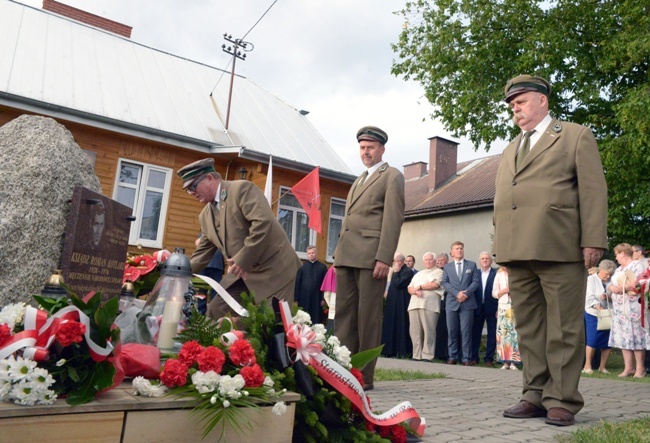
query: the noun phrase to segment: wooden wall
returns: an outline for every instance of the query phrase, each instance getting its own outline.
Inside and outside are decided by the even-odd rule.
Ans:
[[[119,157],[170,168],[176,171],[187,164],[210,155],[95,128],[58,119],[72,133],[75,140],[82,149],[95,152],[96,156],[95,171],[100,181],[104,195],[112,197],[117,173],[117,166]],[[163,247],[173,252],[174,248],[179,247],[185,248],[186,254],[191,254],[195,247],[194,242],[200,230],[198,215],[204,206],[183,190],[180,178],[174,172],[163,241]],[[211,155],[215,160],[215,167],[225,179],[232,180],[239,179],[239,170],[243,165],[248,171],[247,178],[263,190],[265,186],[269,165],[244,160],[232,155]],[[345,199],[351,185],[321,178],[320,183],[321,187],[322,233],[317,235],[318,259],[325,263],[330,203],[332,197]],[[273,211],[277,216],[277,211],[280,186],[292,187],[307,174],[273,167]],[[24,112],[0,106],[0,126],[16,118]],[[130,245],[129,251],[135,251],[135,245]]]

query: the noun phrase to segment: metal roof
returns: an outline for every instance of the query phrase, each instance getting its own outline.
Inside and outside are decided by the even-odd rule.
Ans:
[[[320,165],[326,176],[350,182],[355,178],[350,169],[305,117],[295,108],[247,78],[236,76],[228,132],[224,127],[230,81],[220,81],[210,97],[210,91],[223,74],[223,70],[139,44],[133,41],[46,11],[8,0],[0,0],[0,104],[62,118],[208,153],[235,152],[244,157],[267,160],[269,155],[285,159],[288,166],[295,162],[298,170],[304,169],[304,165]]]
[[[408,180],[405,185],[406,202],[405,215],[408,218],[433,215],[455,211],[492,207],[495,193],[495,181],[501,155],[495,155],[463,163],[457,164],[457,173],[442,183],[434,190],[428,190],[428,174],[419,178]]]

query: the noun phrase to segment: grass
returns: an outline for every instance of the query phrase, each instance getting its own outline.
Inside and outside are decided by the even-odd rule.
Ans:
[[[563,435],[555,438],[562,443],[635,443],[650,442],[650,417],[644,417],[620,423],[615,424],[604,422],[588,428],[576,430],[569,435]]]
[[[431,373],[419,371],[396,369],[376,368],[375,370],[374,381],[391,381],[414,380],[439,379],[446,378],[446,374],[442,373]]]

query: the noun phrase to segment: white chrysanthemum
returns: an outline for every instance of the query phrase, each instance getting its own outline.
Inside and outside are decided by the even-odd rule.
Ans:
[[[0,400],[3,400],[7,399],[12,388],[12,383],[8,380],[0,379]]]
[[[39,400],[39,395],[37,390],[33,386],[33,382],[25,380],[21,380],[13,386],[10,396],[16,404],[32,406]]]
[[[286,403],[282,401],[279,401],[274,405],[272,409],[272,413],[277,416],[278,416],[282,415],[286,413],[287,409]]]
[[[0,312],[0,324],[7,324],[9,328],[13,331],[16,324],[21,323],[24,315],[25,307],[25,303],[15,303],[5,306]]]
[[[333,336],[328,337],[327,341],[327,345],[334,346],[340,346],[340,341],[337,336],[331,335]]]
[[[310,315],[306,312],[301,310],[298,310],[297,314],[293,317],[293,320],[294,324],[306,324],[311,325],[311,319]]]
[[[13,362],[13,356],[8,357],[10,358],[0,360],[0,379],[10,381],[11,379],[10,375],[9,374],[9,370],[11,366],[10,361],[11,358]]]
[[[141,376],[133,378],[132,384],[135,390],[135,395],[142,395],[148,397],[160,397],[165,394],[167,390],[166,386],[159,384],[154,384],[149,380]]]
[[[351,353],[346,346],[338,346],[334,348],[334,358],[338,363],[347,368],[350,368],[351,364]]]
[[[327,330],[326,329],[322,324],[318,323],[319,324],[312,325],[311,328],[313,332],[315,332],[316,336],[313,342],[323,345],[325,342]]]
[[[12,355],[9,360],[10,367],[9,368],[9,376],[15,381],[22,380],[28,378],[31,372],[37,365],[35,361],[28,359],[23,359],[22,357],[18,357],[14,359]]]
[[[268,376],[266,376],[264,380],[263,385],[267,387],[272,387],[274,386],[274,382],[272,378]]]
[[[50,405],[54,403],[57,397],[56,393],[55,392],[51,390],[47,390],[47,391],[39,393],[39,398],[38,403],[44,405]]]
[[[49,388],[55,381],[51,374],[47,370],[43,368],[36,367],[32,372],[29,378],[32,382],[35,389],[40,393],[47,391]]]

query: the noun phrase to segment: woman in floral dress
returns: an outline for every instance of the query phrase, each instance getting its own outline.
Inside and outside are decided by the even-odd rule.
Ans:
[[[498,360],[503,363],[502,369],[518,370],[516,364],[521,363],[521,357],[519,351],[517,333],[515,329],[516,323],[509,293],[508,272],[506,266],[501,266],[494,280],[492,296],[498,299],[497,326],[497,344],[496,342]]]
[[[612,325],[609,342],[609,347],[621,348],[624,360],[624,370],[618,377],[624,377],[633,376],[639,378],[646,376],[644,363],[646,346],[650,343],[647,334],[641,322],[642,312],[642,306],[639,302],[640,295],[636,292],[636,279],[643,273],[643,268],[640,262],[632,258],[633,250],[629,244],[623,242],[614,248],[616,259],[620,265],[612,277],[611,282],[608,288],[612,298]]]

